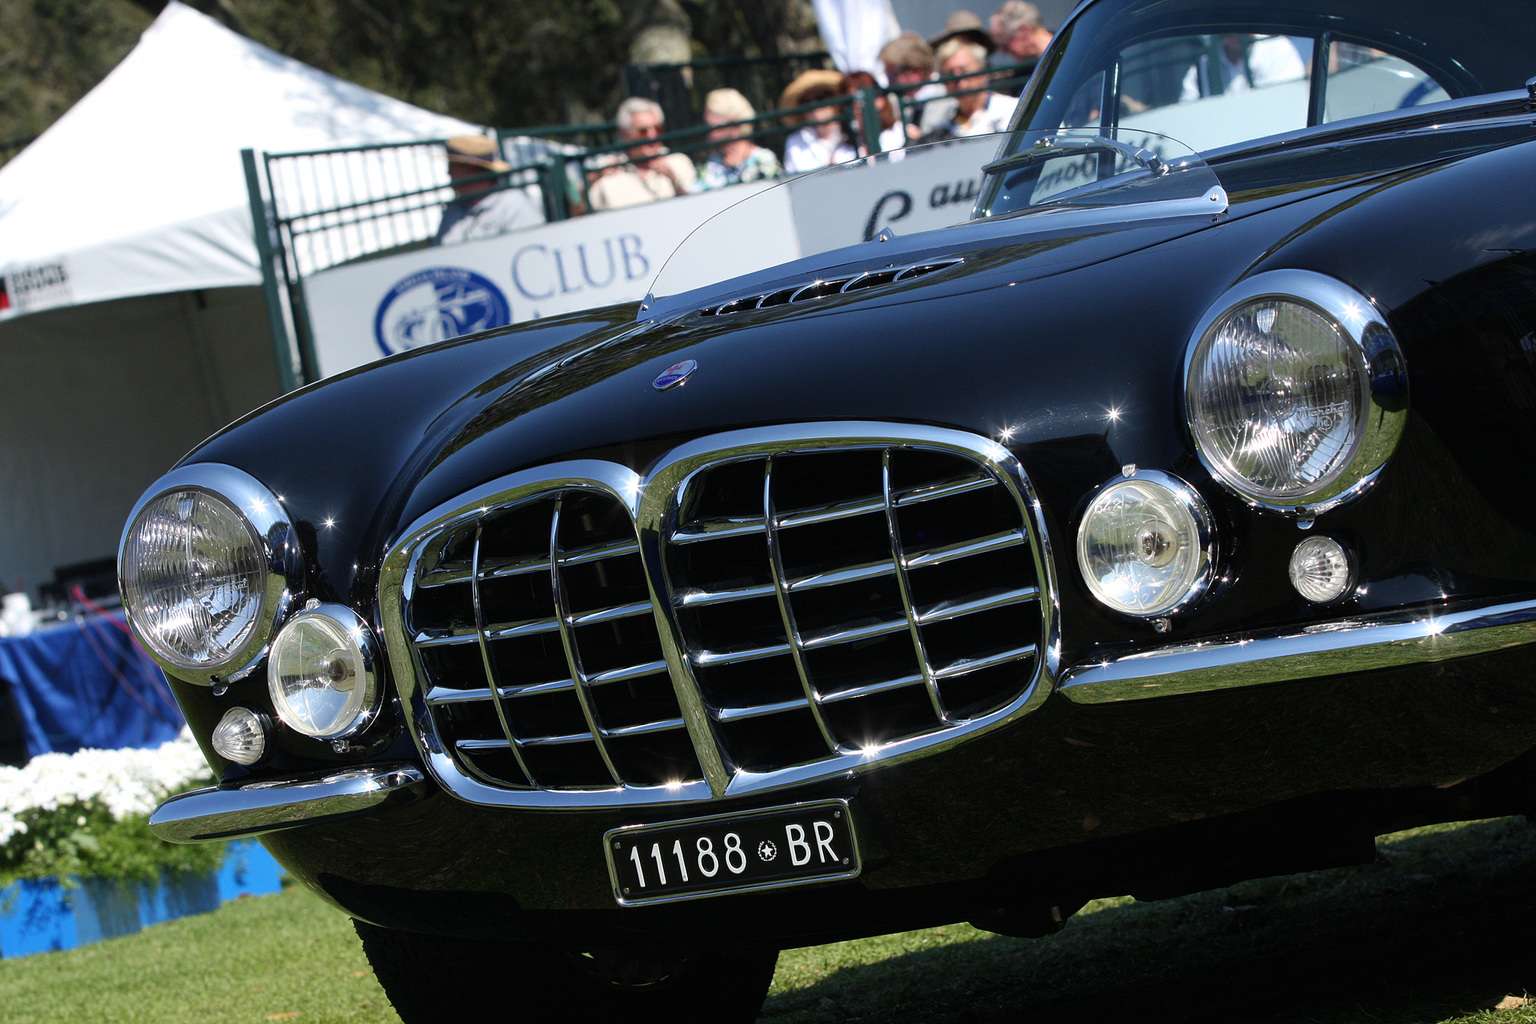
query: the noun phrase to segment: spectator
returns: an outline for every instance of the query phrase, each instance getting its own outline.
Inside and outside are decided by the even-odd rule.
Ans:
[[[692,161],[685,155],[671,152],[656,139],[666,130],[664,114],[659,104],[643,97],[630,97],[620,105],[616,114],[617,132],[620,142],[631,143],[622,154],[605,154],[597,159],[597,168],[589,177],[588,200],[591,210],[597,211],[634,206],[689,193],[697,188],[697,173]]]
[[[1203,55],[1188,70],[1182,84],[1180,102],[1187,102],[1211,94],[1242,91],[1301,79],[1307,76],[1307,67],[1294,43],[1285,36],[1258,36],[1231,33],[1221,36],[1219,50],[1219,68],[1212,68],[1207,56]]]
[[[908,138],[914,141],[920,133],[919,126],[925,102],[945,95],[944,88],[931,80],[934,76],[934,55],[932,47],[918,34],[908,30],[886,44],[878,55],[889,87],[899,90],[901,108]]]
[[[730,88],[712,90],[706,97],[703,118],[711,129],[708,138],[719,147],[708,159],[700,179],[701,189],[713,189],[728,185],[779,177],[782,171],[779,161],[773,152],[757,144],[749,137],[751,126],[743,123],[755,119],[756,113],[750,102],[737,90]]]
[[[938,49],[950,40],[961,39],[982,46],[988,55],[996,48],[991,35],[974,12],[967,10],[956,10],[948,18],[942,32],[928,40],[929,45],[935,50],[935,63],[942,61],[937,55]]]
[[[544,223],[545,219],[541,197],[536,186],[508,187],[500,176],[510,171],[511,166],[496,156],[496,145],[490,138],[480,135],[464,135],[448,139],[446,143],[449,176],[456,197],[446,205],[434,240],[434,244],[448,244],[489,237]]]
[[[873,90],[875,94],[874,105],[879,119],[878,142],[878,152],[890,152],[904,147],[907,141],[905,129],[898,120],[890,98],[870,72],[856,71],[846,74],[843,79],[842,94],[855,97],[853,105],[855,144],[860,156],[869,155],[866,151],[864,127],[862,121],[863,109],[855,94],[862,90]]]
[[[945,41],[936,51],[940,76],[949,80],[944,83],[955,101],[953,113],[947,121],[937,126],[924,136],[923,141],[967,137],[1007,130],[1017,105],[1017,99],[991,91],[988,85],[990,79],[986,71],[987,48],[972,39],[956,36]]]
[[[991,35],[974,12],[967,10],[956,10],[948,17],[943,32],[927,41],[934,50],[954,40],[963,40],[982,47],[985,54],[990,55],[995,48]],[[946,126],[955,118],[957,106],[950,83],[938,83],[946,94],[925,105],[920,123],[920,141],[933,141],[953,136]],[[934,64],[937,72],[939,62],[936,51]],[[938,78],[944,73],[938,70]]]
[[[1004,77],[1017,77],[1028,72],[1019,67],[1032,68],[1051,41],[1053,34],[1043,26],[1038,6],[1025,0],[1006,0],[990,18],[990,33],[998,49],[991,55],[991,64],[1000,69],[999,74]],[[1016,97],[1022,90],[1022,83],[999,86],[998,91]]]
[[[838,119],[839,109],[835,101],[810,111],[809,122],[786,138],[784,153],[784,169],[791,174],[813,170],[857,158],[857,152],[847,138]],[[815,69],[803,73],[791,82],[781,95],[779,103],[781,108],[790,108],[820,101],[834,101],[841,90],[843,77],[838,71]],[[805,120],[805,116],[795,115],[798,119]]]

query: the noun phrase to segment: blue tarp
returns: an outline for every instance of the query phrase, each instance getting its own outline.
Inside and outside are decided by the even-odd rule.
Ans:
[[[177,736],[184,722],[161,671],[134,642],[121,615],[89,615],[21,637],[0,638],[0,685],[8,688],[20,719],[29,757],[49,752],[71,753],[83,748],[113,749],[156,746]]]

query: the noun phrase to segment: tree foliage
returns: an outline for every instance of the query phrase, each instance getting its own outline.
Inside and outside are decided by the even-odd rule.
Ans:
[[[506,128],[607,119],[623,95],[622,68],[629,63],[679,62],[691,58],[801,52],[818,47],[809,0],[563,0],[305,0],[184,0],[262,44],[338,76],[423,107],[474,122]],[[128,52],[166,0],[0,0],[0,144],[35,136],[89,90]]]
[[[20,143],[41,133],[91,88],[127,54],[151,20],[145,12],[125,0],[0,0],[0,160],[9,155],[8,144]]]

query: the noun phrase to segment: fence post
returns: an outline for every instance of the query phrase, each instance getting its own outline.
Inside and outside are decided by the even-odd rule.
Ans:
[[[262,286],[279,383],[285,394],[298,388],[303,382],[302,360],[299,354],[284,299],[285,278],[280,283],[277,269],[281,246],[275,236],[276,228],[263,197],[255,150],[242,149],[242,159],[246,180],[256,248],[262,275]]]
[[[881,152],[879,137],[882,130],[876,101],[878,93],[875,88],[863,88],[856,91],[855,100],[859,110],[859,122],[864,150],[867,154],[872,155]]]

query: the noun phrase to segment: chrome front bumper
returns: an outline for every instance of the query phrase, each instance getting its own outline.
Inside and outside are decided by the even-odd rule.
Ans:
[[[425,774],[415,766],[397,763],[342,771],[318,780],[249,783],[241,786],[207,788],[172,797],[153,812],[148,823],[152,832],[165,841],[181,843],[204,842],[266,833],[302,825],[309,825],[400,805],[425,795],[429,791]]]
[[[1253,633],[1173,646],[1074,665],[1058,681],[1059,692],[1076,703],[1095,704],[1203,692],[1446,661],[1536,643],[1536,599],[1440,610],[1408,609],[1328,622],[1289,632]]]
[[[1079,704],[1107,703],[1341,675],[1438,662],[1536,644],[1536,599],[1455,609],[1399,611],[1326,623],[1296,631],[1241,635],[1078,664],[1062,674],[1057,687],[1063,696]],[[191,843],[253,835],[344,818],[409,802],[433,791],[423,770],[413,764],[397,763],[343,771],[315,781],[275,781],[204,789],[174,797],[156,810],[149,821],[152,832],[169,842]]]

